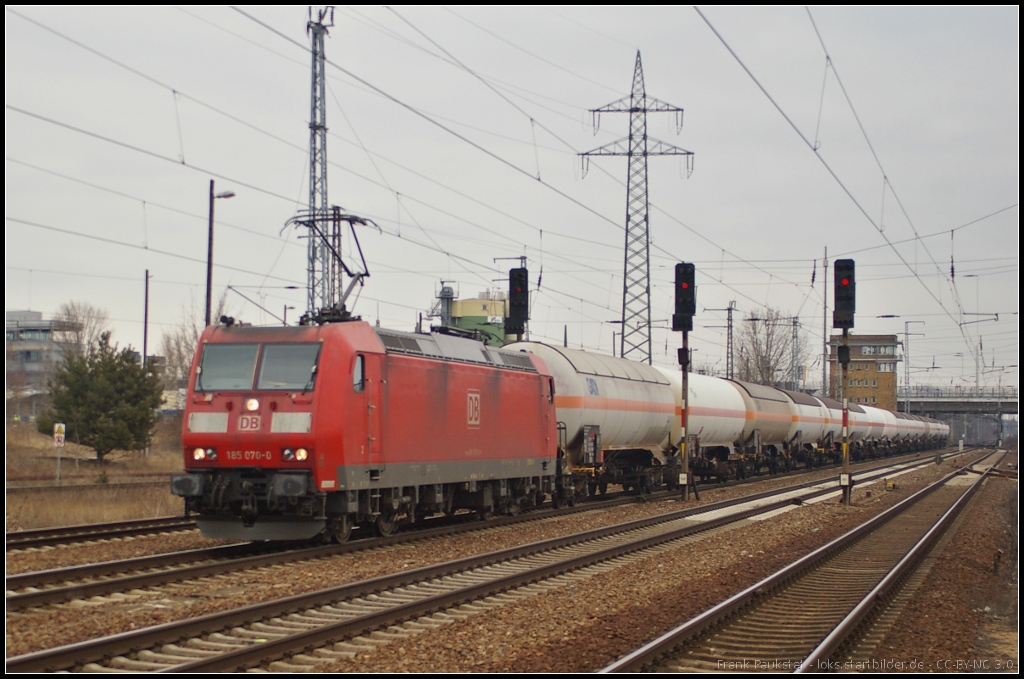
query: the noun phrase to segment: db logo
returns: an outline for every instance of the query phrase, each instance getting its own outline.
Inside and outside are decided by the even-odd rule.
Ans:
[[[481,403],[479,391],[471,390],[468,392],[467,409],[467,423],[470,428],[477,428],[480,426],[481,414]]]
[[[241,432],[250,432],[259,431],[261,424],[261,415],[240,415],[238,423],[238,430]]]

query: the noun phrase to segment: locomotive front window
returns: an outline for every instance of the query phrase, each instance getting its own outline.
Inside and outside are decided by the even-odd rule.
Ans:
[[[259,345],[255,344],[207,344],[204,348],[195,387],[196,391],[235,391],[248,390],[252,388]]]
[[[262,390],[293,390],[308,391],[313,389],[316,374],[317,360],[320,347],[320,343],[308,343],[304,344],[264,344],[263,356],[260,368],[257,389]]]

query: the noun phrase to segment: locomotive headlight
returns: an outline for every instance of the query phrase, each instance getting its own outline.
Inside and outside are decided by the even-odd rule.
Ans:
[[[193,457],[195,461],[208,460],[216,460],[216,451],[212,448],[205,449],[198,446],[193,452]]]
[[[251,398],[246,400],[245,405],[246,410],[252,412],[258,410],[260,405],[259,399],[255,398]]]
[[[290,449],[292,448],[284,448],[281,453],[283,460],[288,462],[305,461],[308,457],[308,451],[304,448]]]

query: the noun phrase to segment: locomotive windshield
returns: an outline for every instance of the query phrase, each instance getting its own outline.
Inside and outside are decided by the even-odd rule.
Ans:
[[[308,344],[275,344],[265,345],[259,375],[257,390],[296,390],[307,391],[313,388],[320,344]]]
[[[313,389],[320,344],[316,343],[301,344],[207,344],[204,349],[195,384],[196,391],[289,390],[307,391]]]
[[[252,389],[259,344],[207,344],[204,348],[195,387],[196,391],[235,391]]]

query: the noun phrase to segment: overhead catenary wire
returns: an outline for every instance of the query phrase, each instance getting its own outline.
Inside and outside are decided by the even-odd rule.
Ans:
[[[97,50],[67,36],[60,32],[50,28],[39,22],[25,17],[28,20],[40,27],[104,59],[158,86],[166,89],[172,93],[176,98],[180,96],[195,102],[211,110],[251,129],[276,139],[299,150],[299,147],[276,135],[271,134],[248,122],[239,117],[226,112],[221,109],[183,93],[167,84],[124,63],[116,59],[110,57]],[[90,133],[77,127],[78,130],[113,143],[124,144],[115,140],[94,133]],[[758,301],[746,295],[740,290],[734,289],[733,291],[740,296],[748,299],[756,304]],[[692,228],[679,221],[679,223],[692,232],[696,233]],[[607,220],[621,230],[623,227],[615,222]],[[572,146],[562,140],[565,145],[572,150]],[[146,153],[147,151],[136,147],[131,147]],[[150,153],[166,159],[170,158],[157,154]],[[306,51],[308,51],[308,46],[300,45]],[[181,164],[191,167],[195,167],[187,163]],[[12,13],[22,16],[22,15],[12,10]],[[242,182],[236,182],[242,185],[249,186]],[[49,121],[58,124],[62,124],[52,120]],[[655,249],[659,249],[661,246],[655,246]],[[521,170],[526,174],[526,170]],[[438,249],[443,251],[443,247]],[[278,53],[271,51],[275,54],[279,54]],[[72,125],[72,129],[76,129]],[[336,165],[334,162],[330,164]],[[201,168],[195,168],[201,170]],[[730,253],[731,256],[735,256]]]
[[[972,351],[971,343],[963,327],[957,319],[945,306],[892,242],[867,211],[821,154],[814,144],[810,142],[799,128],[760,82],[739,56],[698,7],[695,10],[746,73],[811,151],[865,218],[875,229],[905,266],[939,307],[945,311],[948,318],[959,326],[965,342]]]
[[[395,207],[382,208],[378,205],[375,204],[372,212],[382,213],[387,214],[390,218],[390,228],[384,227],[390,232],[386,235],[397,237],[400,232],[401,236],[411,235],[415,236],[417,229],[412,223],[407,215],[408,213],[414,214],[426,233],[419,233],[417,239],[429,245],[433,239],[435,245],[441,244],[440,250],[447,250],[453,253],[458,254],[469,255],[468,259],[473,260],[477,260],[477,264],[473,264],[467,265],[477,273],[482,273],[486,276],[486,269],[478,266],[483,258],[482,256],[472,254],[471,248],[475,249],[479,252],[481,248],[477,248],[477,244],[483,244],[485,245],[490,242],[496,243],[496,246],[504,250],[511,249],[505,243],[508,239],[501,240],[492,236],[485,232],[474,232],[471,227],[464,226],[462,221],[456,222],[455,219],[465,219],[465,223],[473,221],[480,225],[498,233],[499,235],[508,234],[514,234],[523,243],[527,243],[532,250],[528,252],[531,256],[535,256],[537,251],[535,247],[536,243],[536,239],[524,234],[525,234],[525,229],[519,228],[517,224],[514,225],[502,218],[491,215],[486,215],[480,210],[474,210],[473,207],[462,201],[457,199],[453,200],[443,195],[438,191],[431,190],[430,187],[426,187],[426,189],[418,192],[414,185],[411,181],[406,182],[407,179],[411,180],[412,178],[396,172],[392,172],[387,166],[379,161],[376,161],[380,164],[380,168],[390,181],[389,183],[393,186],[390,188],[397,190],[397,192],[401,197],[401,211],[397,216],[395,213]],[[600,276],[590,274],[589,272],[595,272],[603,269],[607,269],[611,268],[601,255],[605,252],[611,252],[614,250],[610,247],[606,248],[600,248],[596,247],[586,249],[575,247],[570,240],[559,240],[562,238],[572,238],[571,233],[579,233],[582,229],[575,228],[565,228],[571,225],[574,227],[577,225],[571,223],[575,220],[570,217],[569,221],[561,217],[561,214],[572,214],[572,209],[569,210],[562,210],[562,212],[559,216],[559,223],[549,224],[551,223],[541,224],[545,220],[542,218],[532,219],[533,223],[543,227],[544,229],[549,231],[549,233],[554,240],[548,240],[549,252],[552,255],[549,270],[554,275],[550,279],[547,274],[550,272],[545,272],[544,282],[546,287],[549,282],[555,286],[559,286],[559,280],[566,281],[566,284],[561,286],[563,291],[564,290],[571,293],[572,287],[568,285],[569,281],[560,277],[565,273],[571,270],[574,273],[579,276],[580,279],[586,281],[590,285],[595,285],[600,288],[604,288],[605,286],[604,282],[599,282],[597,280]],[[182,98],[180,102],[180,108],[181,122],[184,127],[185,137],[185,146],[190,148],[185,149],[192,155],[188,155],[188,160],[197,164],[200,165],[217,167],[218,169],[224,170],[224,174],[244,177],[249,174],[247,170],[241,172],[229,169],[230,166],[226,164],[219,167],[219,163],[211,163],[210,161],[200,162],[200,156],[196,155],[195,150],[196,144],[193,138],[193,130],[197,129],[201,124],[205,127],[209,127],[211,131],[214,129],[213,125],[219,125],[222,132],[221,133],[227,141],[234,141],[230,135],[245,134],[245,132],[240,126],[229,124],[225,124],[226,121],[217,121],[214,116],[205,115],[205,111],[199,111],[197,107],[193,108],[193,111],[188,111],[192,102]],[[174,130],[175,124],[175,120],[173,116],[174,111],[168,106],[165,111],[158,111],[161,115],[161,117],[153,119],[153,122],[159,123],[162,121],[166,121],[166,126],[162,129],[153,129],[152,126],[149,130],[143,131],[143,136],[123,136],[118,132],[113,133],[107,132],[108,136],[109,136],[136,143],[140,146],[153,149],[164,151],[167,156],[177,157],[178,153],[178,142],[171,135]],[[763,271],[777,276],[777,278],[772,281],[772,290],[776,292],[781,291],[787,295],[791,294],[787,291],[784,291],[780,284],[779,278],[787,278],[791,281],[798,280],[802,286],[806,284],[806,276],[802,267],[798,264],[791,268],[795,270],[791,271],[787,270],[785,265],[770,263],[760,264]],[[210,18],[215,18],[220,20],[213,23],[222,23],[233,30],[237,28],[237,33],[244,39],[251,36],[251,37],[262,38],[254,41],[250,39],[249,43],[265,48],[264,43],[272,47],[276,38],[272,38],[264,35],[260,35],[258,28],[245,26],[246,20],[234,21],[229,15],[226,22],[224,22],[224,17],[229,13],[222,13],[221,17],[216,17],[213,13],[209,14]],[[730,265],[728,261],[730,257],[726,256],[725,272],[722,279],[727,284],[733,284],[737,286],[752,297],[761,300],[762,296],[756,292],[752,292],[752,288],[747,286],[747,282],[752,280],[756,277],[761,277],[761,281],[765,279],[760,274],[750,271],[750,275],[741,275],[736,270],[737,267],[742,267],[742,264],[734,264]],[[90,123],[86,118],[77,115],[70,117],[65,113],[57,113],[58,109],[45,106],[41,109],[40,109],[39,105],[32,106],[27,99],[20,102],[16,101],[10,102],[18,105],[27,104],[24,108],[37,110],[40,112],[58,119],[63,119],[67,122],[78,124],[84,123],[82,127],[96,131],[103,132],[113,128],[110,128],[105,125],[98,125]],[[497,144],[490,144],[485,141],[484,144],[486,146],[490,145],[491,148],[507,158],[512,159],[518,159],[522,161],[517,163],[526,170],[527,169],[532,178],[536,176],[536,162],[526,162],[525,153],[519,154],[520,149],[512,147],[506,144],[499,145]],[[416,269],[416,274],[423,273],[427,269],[444,269],[444,265],[435,262],[442,257],[429,254],[425,249],[422,253],[422,255],[416,253],[412,246],[407,250],[411,255],[413,257],[417,257],[419,261],[415,264],[406,267]],[[206,30],[205,26],[196,24],[190,21],[187,27],[190,32],[196,34],[197,41],[196,48],[203,48],[208,46],[198,41],[208,41],[218,40],[222,42],[228,41],[233,42],[232,38],[226,38],[219,35],[211,35],[210,31]],[[659,238],[664,238],[660,245],[666,246],[666,250],[670,252],[678,250],[676,243],[682,243],[687,241],[694,242],[697,250],[699,251],[704,249],[704,244],[700,242],[695,242],[695,239],[691,239],[688,235],[683,233],[681,229],[675,229],[674,223],[671,228],[676,232],[682,235],[686,239],[680,238],[673,241],[666,237],[659,236]],[[364,199],[368,201],[376,198],[377,191],[368,185],[366,186],[366,190],[363,190],[364,187],[359,185],[359,180],[354,180],[350,183],[356,186],[361,190],[350,193],[344,192],[336,194],[340,196],[344,193],[347,196],[351,196],[348,200],[353,200],[360,201]],[[101,45],[106,49],[109,47],[115,50],[111,53],[116,55],[119,57],[123,57],[124,62],[131,64],[133,67],[140,68],[145,71],[149,65],[143,66],[147,63],[141,60],[137,60],[128,52],[117,49],[117,45],[112,43],[106,43],[106,42]],[[290,181],[285,181],[283,184],[278,181],[271,182],[261,181],[255,178],[260,175],[252,174],[247,178],[256,180],[251,182],[262,186],[278,188],[283,186],[286,189],[280,192],[286,194],[292,194],[293,190]],[[278,56],[263,60],[271,65],[271,73],[273,68],[282,68],[286,71],[292,71],[292,75],[294,76],[294,69],[287,65],[276,64],[271,63],[275,60],[280,60],[280,56],[282,56],[282,52],[290,52],[295,50],[289,50],[289,48],[283,48],[280,50],[267,50],[268,52],[272,52]],[[501,90],[506,93],[522,107],[529,112],[537,113],[541,113],[541,117],[550,119],[550,116],[546,116],[543,112],[528,104],[524,103],[524,99],[517,97],[516,94],[509,94],[510,91],[501,85],[497,85]],[[222,106],[221,108],[228,110],[233,110],[235,113],[242,112],[240,117],[247,120],[250,124],[256,121],[257,125],[261,125],[262,116],[258,117],[250,114],[249,113],[247,108],[234,108],[231,106]],[[378,140],[376,137],[370,136],[367,135],[367,131],[362,126],[354,115],[352,119],[362,135],[362,140],[366,146],[375,146]],[[386,21],[391,15],[385,11],[378,13],[377,18],[383,20],[383,25],[397,29],[399,33],[409,36],[413,35],[408,31],[403,31],[401,26],[399,26],[393,21]],[[477,199],[484,199],[479,204],[484,204],[487,200],[486,192],[474,192],[472,187],[469,187],[458,181],[448,181],[450,185],[468,189],[463,193],[474,194]],[[176,86],[179,85],[183,86],[185,90],[192,89],[196,87],[191,79],[180,80],[178,77],[162,77],[162,79]],[[251,147],[255,150],[258,149],[265,154],[268,153],[276,153],[276,149],[273,148],[274,144],[269,144],[261,143],[265,140],[257,139],[246,140],[250,142],[255,142],[255,146]],[[432,207],[429,212],[420,207],[414,202],[417,198],[417,193],[419,199],[422,199],[426,203],[431,203],[436,207],[440,208],[453,217],[448,217],[442,216],[440,212],[434,212]],[[564,260],[560,262],[556,260],[559,251],[570,256],[586,252],[586,256],[582,257],[577,257],[576,260],[583,266],[576,266],[569,264],[567,260]],[[544,154],[543,148],[553,147],[557,145],[549,143],[537,148],[542,148],[541,153],[541,166],[543,170],[547,170],[549,159],[559,163],[560,160],[551,156],[545,157]],[[350,168],[358,170],[359,165],[364,160],[354,153],[350,153],[351,159],[355,161],[355,163],[345,159],[340,154],[336,159],[344,161]],[[478,129],[482,129],[485,127],[494,127],[494,131],[499,133],[505,130],[510,130],[514,131],[518,129],[513,119],[512,125],[499,126],[495,125],[492,126],[485,123]],[[652,267],[655,263],[656,258],[660,264],[666,261],[670,262],[678,258],[672,257],[661,252],[656,252],[652,258]],[[656,289],[658,302],[663,302],[672,293],[666,286],[662,286]],[[451,267],[456,273],[454,274],[465,282],[470,282],[472,285],[472,274],[467,275],[459,271],[459,267],[452,262]],[[684,215],[684,213],[673,210],[669,210],[673,212],[678,212],[678,216],[689,222],[698,224],[701,222],[705,222],[710,223],[714,228],[714,220],[700,219],[692,219]],[[485,93],[482,97],[479,91],[475,93],[473,92],[474,86],[472,85],[468,88],[463,88],[462,92],[474,98],[484,99],[485,100],[489,98]],[[709,277],[707,280],[703,281],[705,285],[709,295],[716,294],[723,294],[723,288],[719,287],[715,288],[711,286],[711,281]],[[351,40],[348,35],[345,35],[343,40],[336,40],[336,42],[341,42],[348,46],[355,45],[357,40],[363,40],[365,36],[361,35]],[[511,32],[505,24],[497,24],[496,32],[498,33],[507,34],[511,39],[516,35]],[[469,63],[472,67],[483,66],[484,62],[476,56],[479,52],[472,52],[473,56],[469,59]],[[516,207],[513,207],[507,211],[519,217],[525,217],[524,221],[531,221],[530,217],[527,217],[527,212],[516,209]],[[37,214],[35,209],[31,209],[27,210],[19,210],[20,214],[16,216],[31,219]],[[596,241],[600,241],[600,246],[612,239],[605,235],[606,229],[603,228],[603,225],[598,225],[598,229],[602,230],[602,237],[593,239]],[[399,251],[396,246],[392,247],[389,243],[389,241],[393,242],[394,238],[388,239],[386,238],[382,244],[389,250],[389,254],[393,252],[394,254],[398,255]],[[88,33],[80,32],[77,27],[73,30],[69,29],[75,36],[75,37],[88,42]],[[877,278],[886,276],[890,270],[886,269],[876,269],[871,278],[872,280],[876,280]],[[273,254],[272,251],[277,248],[268,248],[264,247],[260,249],[265,253],[269,253],[265,258],[263,253],[259,256],[261,262],[265,259],[269,260]],[[432,174],[434,178],[438,179],[444,182],[445,178],[445,174],[431,169],[427,169],[426,172]],[[547,300],[553,307],[556,306],[560,307],[564,306],[563,299],[552,297]],[[233,51],[247,52],[251,54],[252,50],[247,50],[245,45],[235,44],[237,45],[229,45]],[[244,78],[247,80],[256,74],[247,74],[243,71],[233,73],[231,77],[238,78]],[[495,41],[491,41],[495,44],[487,45],[487,40],[483,40],[477,44],[482,44],[488,50],[493,50],[497,51],[499,47]],[[346,130],[341,130],[340,119],[336,119],[335,125],[349,140],[353,140],[352,133],[350,133]],[[174,141],[173,148],[170,144],[166,145],[153,143],[154,144],[148,143],[148,139],[152,138],[155,141],[162,138],[168,142]],[[417,164],[414,162],[408,162],[412,159],[407,155],[394,153],[394,157],[403,159],[413,166]],[[887,233],[893,240],[897,232],[893,230],[891,224],[886,223]],[[129,188],[127,193],[132,193],[140,196],[147,197],[146,195],[149,191],[140,191]],[[366,170],[364,174],[375,179],[379,176],[374,171],[367,166]],[[362,51],[360,57],[363,61],[360,63],[367,63],[367,58],[372,54],[369,52]],[[500,209],[505,206],[504,202],[500,200],[496,200],[492,203],[495,208]],[[399,9],[412,19],[423,15],[421,14],[413,14],[411,10],[407,11]],[[803,298],[807,288],[803,287],[799,296],[793,295],[790,297],[793,299],[798,300]],[[166,70],[160,69],[154,69],[151,73],[163,75],[171,72],[170,70]],[[213,99],[209,99],[216,105],[222,103],[228,100],[217,97]],[[283,157],[286,164],[290,167],[291,164],[288,160],[287,154],[277,154],[277,158],[279,159]],[[138,90],[144,90],[144,87],[139,86],[139,84],[133,84],[129,81],[127,84],[128,87],[133,87]],[[122,184],[119,182],[113,182],[110,186],[117,186],[117,188],[128,187],[130,184]],[[389,44],[380,45],[381,48],[389,51],[396,48],[394,46]],[[422,57],[418,55],[414,55],[413,58],[419,62],[424,62],[428,60],[426,57]],[[480,163],[478,159],[475,164],[485,169],[490,163],[486,161]],[[469,121],[473,121],[472,117],[455,114],[453,118],[464,118]],[[354,30],[362,34],[367,33],[359,25],[355,25]],[[336,76],[331,79],[332,84],[336,83],[340,80],[345,80],[344,76],[340,77]],[[349,100],[349,91],[346,91],[342,101],[348,105]],[[367,91],[363,88],[355,85],[356,90],[349,90],[353,92],[357,90],[362,98],[362,92]],[[932,277],[926,277],[928,284],[934,286],[936,278]],[[150,223],[151,228],[150,235],[150,239],[152,239],[155,232],[152,228],[155,223],[151,218]],[[397,90],[395,93],[403,97],[407,96],[405,90]],[[59,164],[52,164],[53,167],[59,169],[64,169],[70,166],[66,166]],[[284,24],[276,20],[269,23],[280,25],[290,26],[291,22]],[[153,197],[163,201],[173,203],[174,201],[169,201],[160,196],[153,194]],[[618,217],[613,212],[607,209],[602,209],[602,211],[614,217]],[[471,138],[480,139],[484,137],[470,133],[466,135]],[[245,225],[252,224],[261,224],[262,222],[258,220],[254,220],[252,221],[247,221]],[[59,221],[50,222],[44,218],[35,220],[44,223],[59,223]],[[959,259],[966,251],[959,247],[957,253]],[[577,220],[574,221],[582,222],[594,222],[586,216],[584,219]],[[87,54],[84,59],[79,59],[88,63],[93,61]],[[428,29],[439,24],[422,24],[423,27]],[[449,149],[453,148],[457,145],[442,141],[443,144],[446,144]],[[444,111],[444,107],[433,106],[424,108],[433,108],[440,111]],[[402,250],[403,260],[408,261],[409,255],[405,255],[406,250]],[[277,130],[273,125],[264,126],[266,130]],[[570,187],[568,191],[574,195],[582,195],[577,192]],[[99,65],[99,70],[104,71],[110,71],[102,64]],[[476,40],[481,36],[469,35],[469,40]],[[579,290],[571,295],[573,297],[578,299],[580,296]],[[242,243],[235,233],[232,237],[234,238],[236,243]],[[431,66],[433,67],[435,73],[441,70],[436,64]],[[950,306],[947,295],[943,295],[947,307]],[[565,315],[564,313],[553,308],[552,313]],[[603,292],[596,296],[599,301],[603,301]],[[378,82],[376,78],[369,78],[377,84],[383,84],[383,80]],[[497,176],[500,177],[500,173],[491,172],[489,176],[493,177]],[[291,138],[293,135],[282,132],[281,136]],[[101,153],[113,156],[113,154],[104,149]],[[463,157],[469,157],[472,152],[463,152]],[[962,271],[964,273],[968,273],[968,265],[965,265]],[[355,108],[350,106],[350,115],[356,112]],[[164,219],[167,215],[157,215],[156,219]],[[459,29],[466,35],[469,32],[463,27]],[[184,207],[187,207],[187,201],[183,200],[180,204]],[[538,133],[538,142],[544,136],[543,133]],[[529,143],[525,141],[516,139],[516,142],[522,144]],[[592,205],[597,206],[600,204],[593,201],[587,201]],[[545,49],[538,52],[544,52],[543,56],[551,52]],[[205,92],[205,90],[194,89],[194,93]],[[496,108],[493,104],[493,102],[488,102],[491,106],[491,110],[495,110]],[[830,93],[833,99],[835,96],[835,91],[833,88]],[[371,36],[371,38],[380,42],[380,38],[376,36]],[[134,232],[125,240],[133,240]],[[344,61],[345,65],[349,65],[349,60],[347,56]],[[94,69],[98,68],[96,64],[87,64]],[[721,234],[715,233],[714,236],[719,239],[722,238]],[[985,293],[985,284],[982,280],[982,292]],[[341,90],[335,87],[334,92],[341,94]],[[48,15],[41,13],[38,15],[45,19]],[[668,224],[667,220],[660,220],[662,225]],[[344,181],[349,181],[349,180],[340,175],[338,177]],[[111,234],[96,230],[95,233],[104,233],[104,235],[109,235]],[[162,104],[164,100],[161,98],[155,103]],[[193,116],[199,116],[200,115],[205,119],[200,122],[200,119]],[[244,268],[249,268],[249,269],[262,267],[262,263],[259,267],[250,266]],[[417,42],[426,46],[425,42],[419,39]],[[433,253],[439,250],[436,248],[429,248]],[[462,110],[457,107],[453,108],[449,107],[449,110]],[[454,128],[460,131],[464,131],[464,129],[457,126]],[[487,73],[489,69],[483,68],[481,72]],[[790,308],[795,308],[796,300],[790,306]],[[505,113],[511,113],[498,110],[499,115]],[[24,123],[15,123],[20,124],[23,129],[26,129]],[[437,33],[438,38],[446,34],[441,33]],[[271,211],[278,208],[275,206],[270,206]],[[707,227],[698,227],[705,231],[708,231]],[[453,43],[451,45],[456,46],[463,44],[461,43]],[[363,206],[359,205],[354,207],[361,210]],[[609,280],[614,276],[614,271],[612,274],[608,276]],[[544,178],[549,179],[547,172],[545,172]],[[28,30],[35,32],[33,28],[28,26]],[[149,217],[154,217],[153,212],[150,211]],[[566,64],[573,63],[568,60],[564,60]],[[392,203],[394,207],[398,205],[397,201]],[[560,234],[557,232],[560,228],[564,232]],[[452,51],[459,53],[459,49],[456,48]],[[567,81],[567,78],[560,78],[563,82]],[[48,164],[44,159],[40,164]],[[282,269],[279,266],[277,271],[279,274]],[[565,206],[556,206],[555,209],[559,209]],[[591,253],[598,255],[598,258],[593,257]],[[522,195],[520,191],[515,191],[514,193]],[[796,252],[800,252],[799,247],[793,251]],[[585,297],[589,298],[592,296],[586,293]],[[46,132],[47,134],[54,135],[54,132]],[[297,31],[285,31],[291,33],[297,33]],[[297,60],[292,60],[297,64],[301,63]],[[414,100],[408,100],[412,103],[418,103]],[[510,119],[511,115],[506,115],[505,118]],[[397,282],[399,280],[397,276],[393,279]],[[386,110],[386,107],[381,107],[381,111]],[[887,205],[889,205],[890,198],[887,198]],[[687,259],[691,259],[689,251],[688,254]],[[364,12],[369,16],[371,11]],[[526,42],[522,42],[523,45],[530,45]],[[34,130],[37,126],[33,125],[31,129]],[[67,136],[62,133],[60,133],[61,137]],[[369,151],[378,150],[376,149],[366,149]],[[33,36],[38,43],[38,37]],[[436,50],[429,50],[433,53],[436,53]],[[9,118],[14,116],[9,112]],[[94,178],[94,175],[91,175],[87,178]],[[908,258],[913,263],[913,259],[908,256]],[[395,53],[396,59],[400,54]],[[535,197],[539,192],[534,191]],[[66,24],[64,25],[70,27],[72,24]],[[342,38],[340,34],[335,38]],[[546,201],[549,205],[553,201]],[[891,218],[887,212],[887,219]],[[900,311],[897,309],[890,309],[893,311]],[[466,13],[469,16],[473,17],[474,15]],[[71,221],[67,221],[66,224],[71,224]],[[572,31],[572,26],[567,28]],[[500,73],[499,71],[495,70],[494,73]],[[737,295],[737,298],[744,299],[738,295]],[[600,316],[600,313],[595,313],[595,315]],[[817,75],[817,77],[820,77],[820,71]],[[493,80],[491,81],[497,84],[497,81]],[[392,118],[398,118],[398,116],[392,116]],[[475,215],[471,215],[471,212],[475,212]],[[753,254],[749,252],[745,252],[745,254]],[[530,269],[537,265],[533,264]],[[82,142],[71,142],[80,144]],[[41,216],[43,212],[37,213]],[[821,291],[819,286],[817,292]],[[421,261],[423,265],[421,268],[420,263]],[[389,38],[386,42],[391,42]],[[128,130],[127,125],[124,130]],[[484,174],[481,174],[481,178],[483,178]],[[258,57],[263,58],[262,54]],[[75,172],[72,168],[71,173]],[[58,189],[65,188],[63,187],[58,187]],[[957,265],[961,264],[958,260]],[[480,23],[486,24],[486,21]],[[470,56],[468,52],[465,55]],[[125,78],[121,78],[121,80],[126,80]],[[514,80],[514,78],[510,78],[509,80]],[[565,184],[560,184],[561,186],[565,186]],[[587,239],[578,239],[582,241]],[[814,294],[812,294],[812,299],[814,298]],[[571,302],[568,305],[573,306]],[[268,17],[273,15],[267,14]],[[395,135],[396,140],[399,138]],[[445,42],[442,38],[441,42]],[[83,82],[87,82],[87,80],[83,80]],[[241,94],[241,90],[237,93]],[[370,105],[374,105],[372,101]],[[401,130],[396,130],[394,131],[398,132]],[[406,198],[407,194],[410,198]],[[540,199],[544,199],[541,195]],[[599,244],[595,243],[595,247]],[[245,266],[244,262],[241,266]],[[809,265],[806,269],[810,269]],[[490,129],[485,132],[490,132]],[[383,150],[383,145],[380,149]],[[218,185],[221,183],[218,180]],[[481,213],[484,216],[480,217]],[[958,246],[961,245],[958,241]],[[177,249],[175,248],[167,248],[170,249]],[[962,267],[958,266],[959,270]],[[139,142],[140,139],[144,141]],[[415,273],[411,271],[408,273]],[[352,63],[356,63],[354,60]],[[553,226],[555,228],[549,228]],[[289,258],[291,255],[289,252]],[[864,280],[868,280],[866,277]],[[567,300],[569,298],[563,298]],[[91,219],[87,221],[92,221]],[[961,271],[956,272],[961,273]]]

